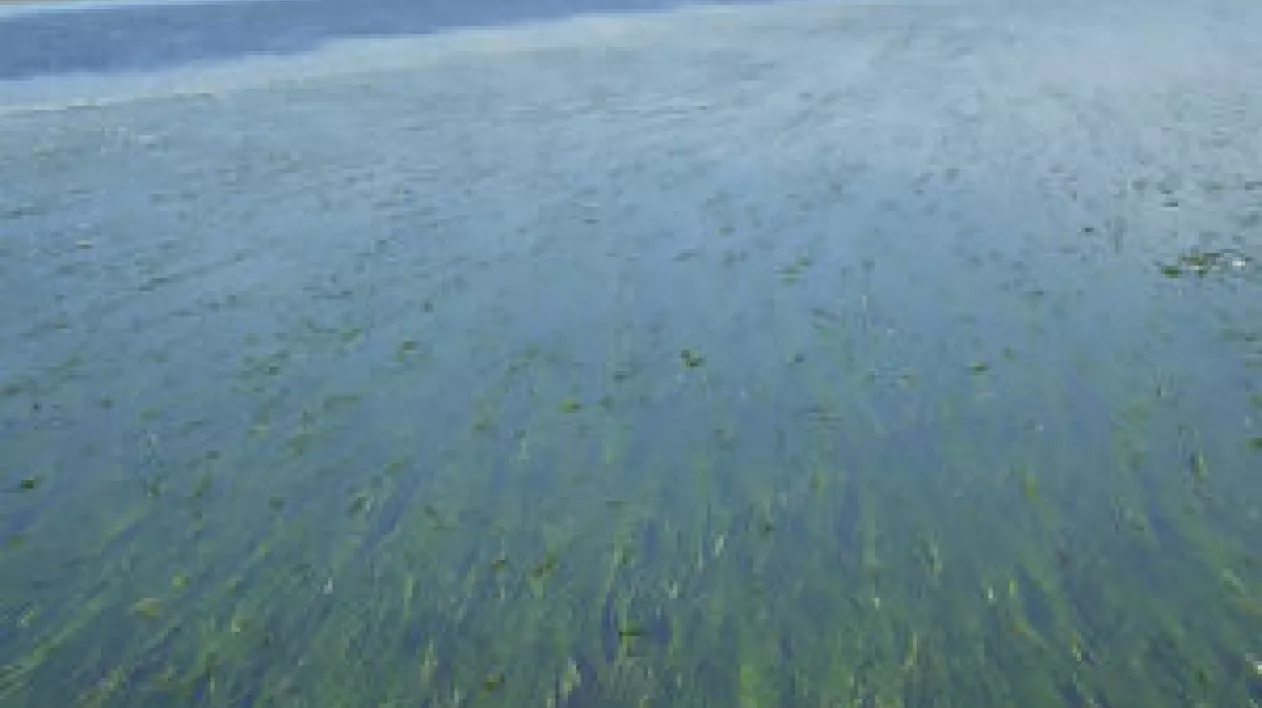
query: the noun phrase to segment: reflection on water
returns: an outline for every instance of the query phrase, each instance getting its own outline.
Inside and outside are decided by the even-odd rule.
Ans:
[[[1262,109],[1257,60],[1222,71],[1247,44],[1200,42],[1199,16],[1143,15],[1128,32],[1093,15],[819,4],[593,20],[392,45],[397,62],[370,70],[296,74],[246,86],[0,115],[0,699],[4,705],[205,706],[1124,706],[1262,706],[1262,385]]]

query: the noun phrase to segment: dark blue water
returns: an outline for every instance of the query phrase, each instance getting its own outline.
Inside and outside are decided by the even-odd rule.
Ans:
[[[460,27],[498,25],[563,17],[578,13],[641,12],[666,9],[686,4],[677,0],[481,0],[474,2],[459,0],[369,0],[361,3],[342,0],[240,0],[233,2],[160,4],[0,17],[0,80],[70,72],[99,72],[144,70],[198,61],[232,59],[262,53],[292,53],[315,49],[332,39],[413,35]]]

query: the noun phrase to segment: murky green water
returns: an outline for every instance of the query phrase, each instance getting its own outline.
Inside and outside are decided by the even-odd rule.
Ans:
[[[1262,97],[1259,52],[1206,13],[1153,13],[1122,27],[1111,16],[972,8],[861,8],[818,5],[587,21],[386,44],[264,75],[243,67],[224,77],[86,106],[0,112],[0,704],[7,706],[1262,706]]]

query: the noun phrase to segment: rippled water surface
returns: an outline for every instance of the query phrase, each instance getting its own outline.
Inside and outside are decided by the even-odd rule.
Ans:
[[[1245,2],[868,4],[815,2],[569,18],[418,36],[335,42],[314,53],[251,58],[123,76],[22,76],[0,86],[0,706],[33,706],[962,706],[1262,706],[1262,49],[1262,11]]]

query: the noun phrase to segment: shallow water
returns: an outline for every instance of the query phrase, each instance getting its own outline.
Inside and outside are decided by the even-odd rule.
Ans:
[[[872,6],[815,3],[596,18],[334,46],[322,53],[123,78],[41,79],[0,88],[0,605],[0,704],[124,706],[1262,706],[1262,49],[1250,43],[1262,15],[1247,6],[1043,8],[992,5]]]

